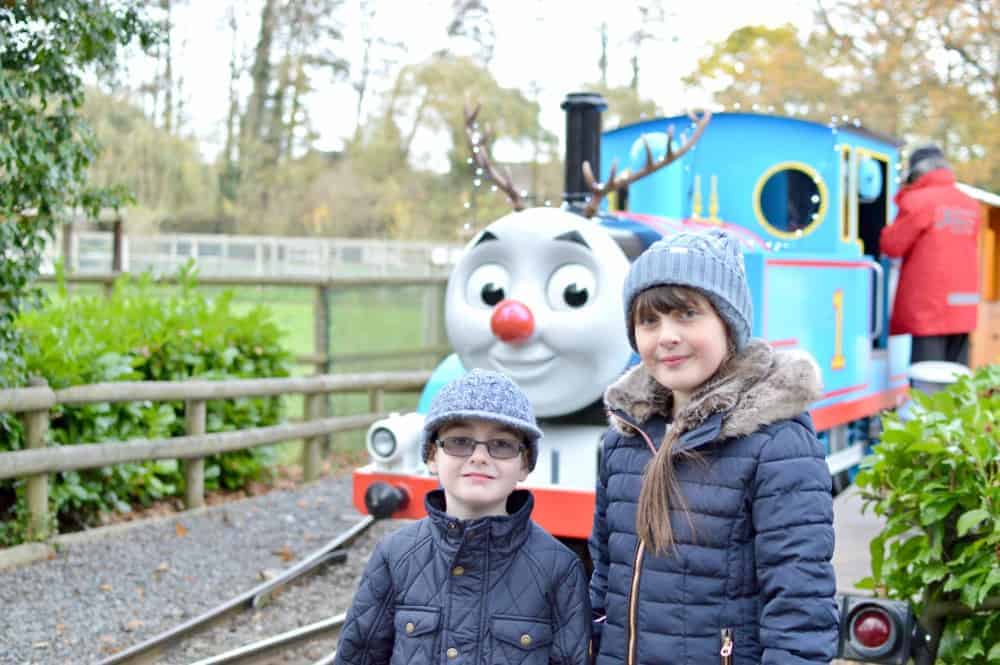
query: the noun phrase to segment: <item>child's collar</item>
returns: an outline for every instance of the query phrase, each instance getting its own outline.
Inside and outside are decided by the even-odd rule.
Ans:
[[[491,549],[503,551],[516,549],[523,541],[530,523],[530,516],[533,509],[533,497],[529,490],[515,489],[508,498],[507,505],[508,515],[482,517],[470,520],[464,520],[448,515],[445,510],[446,506],[445,497],[443,489],[434,489],[425,496],[425,508],[438,544],[450,551],[462,546],[469,547],[470,541],[481,540],[485,543],[488,538]]]
[[[770,423],[793,417],[806,410],[821,394],[821,381],[819,368],[809,354],[799,351],[775,352],[764,340],[754,339],[714,377],[700,387],[672,424],[682,433],[697,428],[715,413],[723,415],[719,435],[726,437],[742,436],[753,432]],[[670,420],[672,400],[670,391],[658,383],[641,364],[634,367],[608,388],[604,398],[612,426],[626,435],[655,415]]]

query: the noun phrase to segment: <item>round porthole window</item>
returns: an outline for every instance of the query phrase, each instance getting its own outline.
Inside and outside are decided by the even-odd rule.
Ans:
[[[826,188],[819,174],[812,168],[804,164],[785,163],[771,168],[759,179],[754,202],[758,220],[772,234],[781,237],[800,237],[815,230],[823,219],[827,203]]]

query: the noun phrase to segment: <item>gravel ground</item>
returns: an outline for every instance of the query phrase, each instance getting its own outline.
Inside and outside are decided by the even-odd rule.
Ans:
[[[268,574],[287,568],[316,550],[360,518],[351,503],[351,480],[347,477],[325,479],[293,491],[275,491],[259,497],[213,507],[199,513],[138,523],[125,528],[107,530],[62,548],[54,559],[0,571],[0,665],[66,663],[91,663],[169,629],[261,583]],[[346,611],[370,552],[378,538],[403,524],[391,521],[377,524],[351,547],[345,564],[333,564],[289,587],[261,610],[247,611],[205,633],[189,639],[156,661],[170,665],[191,662]],[[312,662],[334,646],[328,643],[298,649],[273,662]]]
[[[61,548],[54,559],[0,571],[0,665],[85,664],[97,661],[158,634],[260,584],[266,576],[291,566],[316,550],[361,518],[351,504],[351,477],[327,478],[294,491],[280,491],[187,514],[95,531]],[[403,525],[401,521],[379,522],[351,545],[345,564],[331,564],[287,587],[262,609],[244,611],[200,634],[187,638],[154,661],[168,665],[190,663],[339,614],[348,608],[364,566],[377,540]],[[297,665],[315,662],[335,648],[335,636],[285,651],[260,662],[270,665]],[[848,665],[848,661],[834,661],[834,665]]]

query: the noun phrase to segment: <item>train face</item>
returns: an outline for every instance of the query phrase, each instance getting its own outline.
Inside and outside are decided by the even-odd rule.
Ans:
[[[601,398],[604,388],[635,360],[626,338],[620,290],[630,261],[657,238],[684,229],[722,227],[740,239],[754,302],[753,334],[780,348],[807,350],[822,368],[825,393],[810,411],[828,449],[831,471],[841,477],[858,463],[868,442],[870,417],[901,402],[906,395],[909,336],[887,336],[889,281],[886,266],[875,261],[879,231],[896,214],[891,200],[897,186],[898,148],[895,142],[855,126],[833,127],[770,115],[716,114],[696,145],[671,165],[610,194],[596,218],[586,219],[575,205],[518,211],[493,222],[471,241],[449,279],[446,301],[447,331],[455,352],[434,371],[416,411],[373,424],[367,441],[372,462],[354,473],[354,499],[358,510],[405,517],[423,516],[423,494],[437,486],[417,456],[424,411],[441,385],[474,367],[502,371],[518,382],[532,400],[544,432],[538,464],[525,483],[536,495],[535,521],[558,537],[587,538],[591,527],[599,441],[604,428]],[[695,130],[690,117],[657,119],[607,132],[600,140],[605,165],[597,172],[607,179],[613,165],[638,172],[649,148],[659,154]]]
[[[584,407],[598,399],[607,385],[617,377],[628,362],[632,351],[622,333],[621,287],[630,263],[612,237],[597,224],[582,224],[579,216],[561,209],[537,208],[507,215],[492,224],[471,242],[449,279],[446,297],[446,331],[464,367],[488,368],[508,375],[528,394],[538,417],[558,416]]]

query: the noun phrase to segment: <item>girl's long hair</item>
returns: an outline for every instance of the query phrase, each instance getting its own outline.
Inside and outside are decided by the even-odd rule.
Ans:
[[[657,553],[664,554],[673,548],[674,536],[670,515],[672,509],[681,512],[693,528],[689,511],[674,474],[674,458],[673,449],[681,433],[676,425],[669,428],[658,450],[644,470],[637,511],[636,526],[638,538]],[[661,314],[667,314],[676,309],[702,309],[705,303],[715,311],[709,300],[701,301],[696,290],[678,286],[658,286],[643,291],[633,300],[628,323],[635,329],[636,322],[647,316]],[[729,353],[720,366],[725,367],[734,354],[735,348],[728,325],[726,325]],[[688,453],[687,457],[698,458],[695,453]]]

